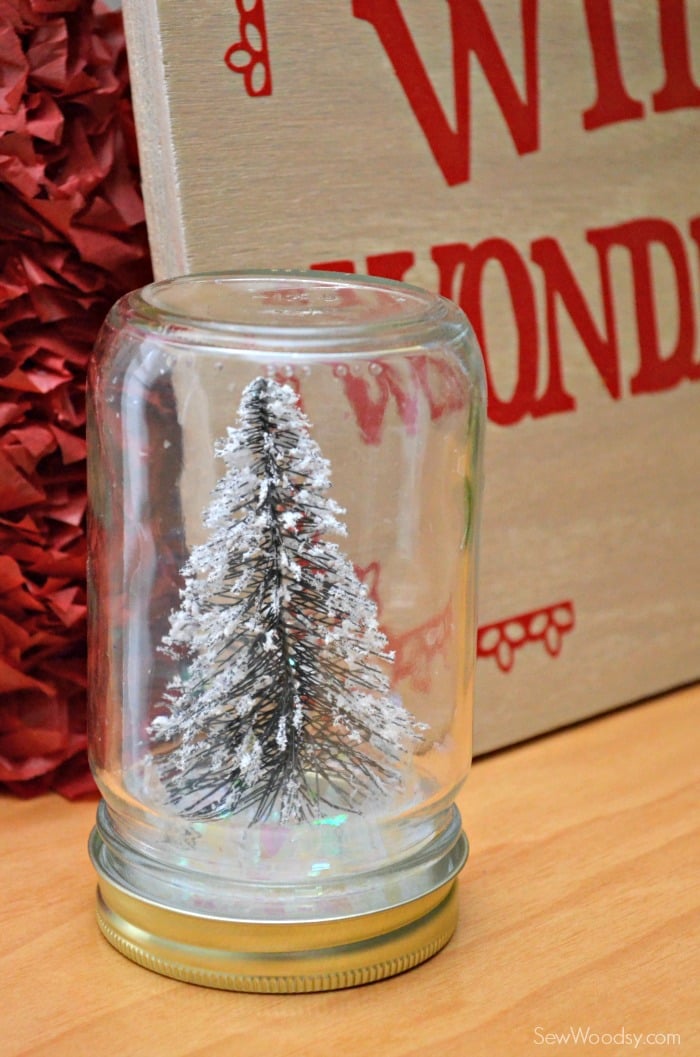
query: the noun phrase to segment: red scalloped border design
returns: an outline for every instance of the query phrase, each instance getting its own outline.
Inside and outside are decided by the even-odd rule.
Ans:
[[[229,47],[224,56],[224,61],[231,71],[242,76],[247,94],[253,98],[272,95],[272,83],[271,68],[264,8],[264,0],[254,0],[246,6],[246,0],[236,0],[240,38]]]
[[[573,601],[567,600],[545,607],[507,618],[501,621],[481,626],[477,636],[477,657],[485,659],[493,659],[502,672],[509,673],[513,668],[517,651],[530,644],[541,643],[551,657],[557,657],[561,651],[564,636],[572,631],[575,626],[575,613]]]

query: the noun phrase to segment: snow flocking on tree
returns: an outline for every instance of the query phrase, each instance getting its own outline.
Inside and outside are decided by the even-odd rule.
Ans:
[[[330,465],[309,433],[310,424],[292,387],[259,376],[243,390],[236,429],[229,427],[214,453],[227,464],[203,517],[209,539],[193,548],[182,572],[184,584],[162,648],[181,663],[181,674],[172,680],[165,695],[168,713],[155,717],[150,727],[158,769],[169,801],[182,816],[207,819],[245,812],[251,822],[274,819],[284,822],[310,821],[337,810],[358,810],[372,795],[384,796],[401,784],[401,764],[420,739],[420,727],[391,690],[387,670],[393,659],[378,623],[376,606],[337,543],[326,537],[347,535],[341,516],[346,512],[326,494],[331,486]]]

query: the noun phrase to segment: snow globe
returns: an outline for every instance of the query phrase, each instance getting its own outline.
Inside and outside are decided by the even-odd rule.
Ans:
[[[444,298],[395,281],[318,272],[269,271],[183,277],[153,284],[118,301],[102,328],[89,378],[90,610],[90,760],[102,797],[89,847],[98,875],[98,920],[105,937],[131,960],[172,977],[231,990],[282,992],[325,990],[379,980],[423,962],[447,943],[457,923],[456,876],[467,858],[467,844],[454,798],[469,768],[475,643],[475,587],[485,389],[481,356],[464,313]]]

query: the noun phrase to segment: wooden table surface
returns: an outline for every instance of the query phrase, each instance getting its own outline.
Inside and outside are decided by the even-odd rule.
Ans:
[[[700,722],[700,685],[580,725],[478,761],[459,800],[473,852],[460,882],[461,919],[453,941],[431,961],[400,977],[358,989],[317,995],[261,996],[211,991],[159,977],[127,961],[102,939],[94,922],[94,877],[84,849],[96,804],[69,804],[54,796],[26,802],[0,798],[2,838],[0,921],[1,980],[0,1053],[4,1057],[321,1057],[517,1057],[564,1053],[696,1057],[700,1052],[697,1006],[699,870],[698,730]],[[557,1042],[554,1034],[580,1033]]]

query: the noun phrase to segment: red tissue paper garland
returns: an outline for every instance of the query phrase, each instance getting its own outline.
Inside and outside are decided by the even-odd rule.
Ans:
[[[121,15],[91,0],[0,0],[0,786],[24,797],[54,789],[71,799],[94,791],[86,762],[85,565],[85,375],[93,343],[108,308],[121,294],[151,279]]]

